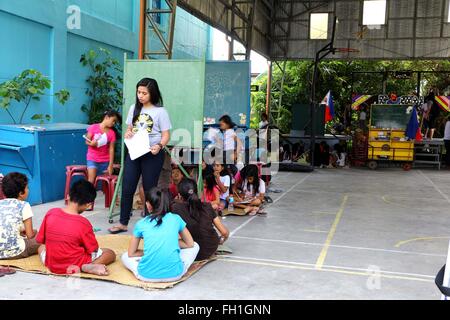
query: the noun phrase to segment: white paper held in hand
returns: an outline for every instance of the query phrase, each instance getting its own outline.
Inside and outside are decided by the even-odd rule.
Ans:
[[[140,130],[130,139],[125,139],[125,143],[128,149],[130,156],[131,160],[134,160],[150,152],[150,143],[148,134],[146,130]]]
[[[98,138],[97,143],[97,147],[99,148],[103,146],[107,145],[108,140],[107,139],[107,135],[108,134],[104,133]]]

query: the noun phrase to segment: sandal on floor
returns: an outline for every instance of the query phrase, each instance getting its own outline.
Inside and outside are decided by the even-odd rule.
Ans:
[[[253,216],[257,215],[257,214],[259,210],[259,208],[256,208],[255,206],[255,208],[251,210],[248,214],[250,215],[248,216]]]
[[[114,226],[116,227],[113,227],[109,229],[108,230],[109,233],[114,235],[122,233],[128,232],[128,230],[124,230],[119,228],[120,227]],[[115,231],[111,231],[114,229],[115,229]]]
[[[271,203],[273,203],[273,199],[269,196],[265,196],[265,201],[270,204]]]
[[[16,271],[15,270],[8,267],[0,267],[0,276],[7,275],[11,275],[16,273]]]

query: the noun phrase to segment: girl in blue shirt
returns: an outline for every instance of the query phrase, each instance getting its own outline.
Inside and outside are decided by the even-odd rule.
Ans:
[[[160,189],[155,187],[150,190],[146,195],[146,206],[150,214],[136,224],[133,234],[133,238],[130,242],[128,252],[123,254],[122,261],[125,266],[134,273],[139,280],[149,282],[173,282],[182,278],[194,261],[199,251],[199,246],[194,241],[184,222],[179,215],[169,212],[169,195]],[[140,240],[144,240],[144,250],[139,249]]]

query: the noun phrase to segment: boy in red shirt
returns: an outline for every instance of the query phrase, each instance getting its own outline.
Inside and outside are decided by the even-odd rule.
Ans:
[[[42,261],[50,271],[56,274],[70,274],[82,272],[103,276],[109,275],[106,265],[113,263],[116,259],[115,253],[109,249],[100,249],[94,234],[93,227],[89,221],[81,215],[96,198],[96,191],[92,184],[85,180],[81,180],[73,185],[70,191],[69,198],[69,203],[67,207],[63,209],[51,209],[46,215],[36,238],[37,242],[43,244],[39,249],[39,254]]]

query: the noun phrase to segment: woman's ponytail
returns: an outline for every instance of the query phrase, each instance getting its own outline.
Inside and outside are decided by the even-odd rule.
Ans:
[[[200,219],[201,212],[203,208],[203,204],[198,196],[197,186],[195,182],[191,179],[187,178],[183,178],[178,185],[178,190],[183,200],[187,202],[189,210],[189,213],[192,218],[198,222]]]

